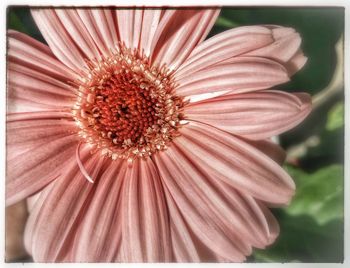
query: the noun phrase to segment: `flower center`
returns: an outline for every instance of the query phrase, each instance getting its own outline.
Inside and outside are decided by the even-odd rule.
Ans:
[[[174,94],[174,82],[170,76],[168,69],[164,66],[160,68],[151,65],[148,58],[140,54],[135,50],[131,51],[121,46],[118,52],[114,52],[108,57],[98,61],[89,61],[88,75],[79,79],[79,95],[73,109],[73,116],[81,130],[79,134],[93,147],[101,150],[102,154],[107,155],[113,159],[122,158],[132,159],[136,157],[146,157],[157,151],[165,150],[169,142],[179,134],[177,130],[181,126],[183,117],[182,110],[184,103],[182,98]]]

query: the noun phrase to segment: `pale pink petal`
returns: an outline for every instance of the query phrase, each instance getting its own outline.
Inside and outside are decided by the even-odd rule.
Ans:
[[[48,195],[51,191],[53,187],[55,184],[55,180],[51,182],[47,185],[47,186],[42,189],[44,190],[37,192],[34,196],[28,197],[29,203],[27,200],[28,205],[30,204],[29,210],[29,214],[27,220],[24,235],[24,245],[27,252],[31,255],[32,255],[32,245],[31,240],[32,230],[36,225],[36,220],[45,201]]]
[[[266,223],[266,230],[269,235],[269,240],[268,244],[270,244],[274,243],[280,232],[280,228],[277,220],[268,207],[261,202],[258,203],[260,209],[263,213],[264,215],[262,218],[262,222]]]
[[[305,65],[307,61],[307,57],[304,56],[303,52],[299,49],[296,53],[285,65],[290,75],[292,75],[296,73],[298,71]]]
[[[281,166],[284,162],[286,158],[286,153],[282,147],[275,143],[269,140],[250,140],[246,139],[245,141],[259,150],[271,158]]]
[[[134,48],[139,49],[139,51],[149,57],[153,38],[156,32],[161,19],[162,13],[167,13],[166,19],[173,11],[165,11],[161,9],[145,9],[117,9],[116,13],[116,17],[118,22],[118,30],[121,42],[122,42],[129,48]]]
[[[6,188],[6,203],[10,205],[34,193],[39,190],[62,173],[66,164],[73,160],[74,153],[78,141],[78,137],[72,133],[76,133],[76,126],[70,119],[63,120],[59,113],[50,118],[32,119],[29,114],[18,115],[14,116],[8,115],[7,130],[7,165]],[[43,114],[47,116],[46,112],[36,113]]]
[[[118,24],[118,30],[121,41],[122,42],[124,43],[126,47],[131,48],[138,48],[138,43],[140,31],[141,22],[142,16],[140,20],[139,13],[143,11],[141,10],[129,9],[117,9],[116,12],[116,16]],[[137,45],[133,43],[137,41]],[[134,40],[134,36],[135,38],[137,40]]]
[[[90,9],[84,9],[78,8],[76,10],[81,20],[85,26],[85,27],[94,41],[96,45],[100,51],[104,56],[108,56],[109,54],[109,47],[108,43],[104,39],[102,35],[102,31],[98,28],[102,25],[101,24],[97,24],[97,22]]]
[[[126,172],[123,192],[122,211],[123,255],[126,262],[159,262],[170,261],[171,256],[170,235],[167,209],[164,195],[159,176],[151,159],[135,159],[131,166],[129,166]]]
[[[272,30],[272,35],[275,40],[271,45],[250,52],[244,55],[263,57],[275,60],[285,65],[291,75],[300,69],[306,63],[307,59],[300,51],[301,39],[300,34],[292,28],[283,27],[279,26],[266,26]],[[288,67],[291,61],[296,62],[292,67]],[[296,61],[295,57],[299,58]]]
[[[143,9],[142,29],[139,42],[139,49],[144,52],[146,56],[150,56],[151,48],[151,43],[152,41],[158,25],[160,21],[161,17],[163,11],[160,9]]]
[[[165,152],[155,157],[163,180],[165,181],[165,185],[168,185],[168,180],[174,181],[187,197],[192,206],[199,210],[204,218],[206,213],[211,214],[215,225],[220,226],[230,239],[237,242],[244,254],[248,254],[252,246],[261,248],[270,243],[270,234],[266,229],[265,222],[261,223],[261,219],[256,216],[257,210],[256,205],[246,201],[234,188],[217,179],[210,176],[202,169],[201,165],[197,165],[196,161],[192,160],[190,155],[185,148],[179,148],[174,145]],[[162,170],[165,165],[172,175],[170,178],[162,176],[167,173]],[[177,202],[178,194],[173,194],[174,201]],[[188,210],[182,214],[189,214]],[[178,205],[181,211],[183,206]],[[239,245],[240,240],[244,243]],[[169,188],[170,192],[172,192],[170,185]],[[215,253],[220,255],[220,251]],[[169,214],[172,215],[172,209]]]
[[[84,60],[84,56],[81,52],[78,45],[74,41],[68,34],[64,26],[61,22],[56,14],[53,9],[45,9],[42,8],[38,9],[31,9],[31,13],[39,29],[52,51],[58,59],[62,62],[67,66],[78,73],[81,73],[86,64]]]
[[[28,212],[30,213],[32,212],[34,207],[40,196],[43,191],[39,191],[37,192],[33,195],[29,196],[26,200]],[[47,185],[47,186],[43,188],[45,189],[50,186]]]
[[[191,53],[195,46],[202,42],[207,35],[214,24],[217,17],[219,15],[220,9],[215,8],[213,9],[186,9],[167,12],[162,18],[154,36],[151,48],[151,57],[153,62],[159,65],[166,64],[170,70],[176,70],[181,64]]]
[[[77,10],[73,9],[55,9],[54,11],[58,17],[62,24],[64,28],[72,39],[84,53],[85,57],[89,59],[100,58],[100,53],[97,46],[94,41],[77,12]]]
[[[164,190],[167,202],[167,206],[170,212],[169,214],[172,248],[173,253],[175,261],[180,262],[198,262],[201,260],[199,251],[198,247],[194,241],[194,237],[191,231],[187,225],[184,219],[170,194],[165,186]]]
[[[229,63],[212,66],[197,72],[191,75],[187,75],[178,81],[178,86],[176,89],[177,94],[184,96],[196,95],[221,91],[229,91],[236,94],[246,92],[269,88],[275,85],[289,81],[289,78],[285,69],[283,66],[271,60],[254,57],[237,57]]]
[[[8,95],[7,112],[29,112],[43,110],[47,110],[70,109],[73,105],[75,100],[74,89],[70,85],[42,72],[10,61],[8,64],[8,72],[7,89]]]
[[[23,153],[27,150],[34,149],[39,143],[52,141],[53,138],[59,138],[65,136],[69,136],[78,130],[73,120],[72,119],[70,114],[58,111],[43,111],[39,112],[7,114],[7,145],[10,146],[7,151],[7,160],[11,160],[15,157]]]
[[[256,198],[270,203],[281,204],[285,204],[289,202],[294,193],[295,185],[293,181],[290,177],[278,164],[263,153],[253,147],[242,140],[228,133],[204,124],[195,122],[190,122],[190,124],[180,130],[182,136],[174,140],[174,143],[187,149],[187,153],[192,160],[200,165],[204,172],[221,180],[234,187],[241,192],[251,195]]]
[[[51,76],[56,79],[60,80],[63,82],[72,81],[77,78],[77,74],[60,62],[56,58],[52,53],[49,47],[30,37],[22,33],[12,30],[8,30],[8,47],[7,56],[9,61],[24,66]]]
[[[107,49],[113,50],[117,47],[119,39],[118,39],[116,26],[117,22],[115,17],[114,10],[110,9],[104,9],[96,8],[91,10],[91,14],[94,21],[94,23],[97,27],[97,28],[101,35],[102,39],[105,44]]]
[[[189,120],[194,120],[209,124],[236,135],[255,140],[265,139],[284,132],[292,128],[298,124],[308,115],[311,110],[311,99],[309,95],[304,93],[297,93],[293,94],[280,91],[265,91],[241,94],[233,94],[221,96],[204,101],[188,105],[185,109],[185,113]]]
[[[217,254],[210,249],[207,245],[202,243],[200,239],[196,236],[186,222],[184,218],[181,214],[179,207],[175,203],[173,198],[169,192],[166,187],[164,188],[167,200],[167,205],[169,209],[170,213],[170,224],[172,243],[174,259],[177,262],[227,262],[231,259],[226,259]]]
[[[119,261],[116,257],[121,247],[122,232],[121,227],[121,207],[122,185],[125,176],[126,166],[126,161],[120,160],[111,162],[99,180],[95,182],[96,188],[89,207],[84,218],[80,224],[80,227],[76,234],[77,240],[73,247],[71,261],[78,262],[110,262]]]
[[[38,204],[30,215],[25,233],[25,239],[26,247],[30,249],[35,262],[50,262],[71,261],[69,258],[73,244],[78,241],[76,235],[77,229],[82,226],[80,224],[85,216],[96,188],[95,184],[88,182],[81,172],[76,161],[72,161],[66,166],[65,171],[54,183],[48,193],[39,197]],[[97,154],[91,156],[89,146],[84,146],[81,151],[81,159],[88,173],[95,178],[97,183],[98,179],[103,173],[101,169],[105,161]]]
[[[250,253],[251,249],[246,241],[242,240],[238,232],[242,230],[242,226],[238,225],[237,230],[234,230],[232,222],[237,223],[237,217],[227,206],[217,193],[207,185],[205,174],[200,174],[193,168],[188,170],[189,164],[189,160],[185,161],[185,156],[174,155],[174,145],[163,153],[154,155],[154,159],[160,173],[166,191],[167,201],[169,204],[173,198],[175,204],[168,209],[176,206],[193,234],[205,245],[218,255],[233,261],[239,262],[244,260],[246,255]],[[231,225],[228,218],[232,219]],[[195,247],[190,245],[193,251]],[[169,210],[171,216],[173,211]],[[180,165],[185,163],[185,167]],[[200,185],[202,188],[198,187],[198,182]]]
[[[265,27],[259,26],[248,26],[244,27],[240,27],[232,29],[216,35],[208,39],[196,47],[192,52],[187,60],[175,72],[173,77],[177,80],[181,80],[182,77],[191,75],[198,71],[219,63],[226,59],[234,57],[253,50],[258,49],[272,43],[273,39],[271,34],[271,30]]]
[[[268,46],[258,49],[246,54],[247,55],[263,57],[270,58],[279,61],[287,62],[293,57],[299,48],[301,43],[301,38],[299,34],[295,30],[291,28],[279,27],[270,27],[272,31],[272,34],[275,40],[275,42]]]

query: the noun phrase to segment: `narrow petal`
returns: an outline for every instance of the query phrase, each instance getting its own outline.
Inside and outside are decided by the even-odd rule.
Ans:
[[[300,34],[295,31],[295,30],[291,28],[279,27],[275,27],[271,27],[272,32],[275,42],[269,45],[246,54],[246,55],[264,57],[273,59],[277,61],[287,62],[295,55],[301,44],[301,39]]]
[[[281,166],[283,164],[286,158],[286,153],[281,146],[269,140],[244,140],[248,143],[256,148],[261,151],[272,159]]]
[[[289,202],[294,193],[295,185],[293,181],[290,177],[277,163],[261,152],[250,145],[234,136],[207,125],[195,122],[192,122],[181,130],[182,136],[173,142],[188,150],[189,156],[203,168],[203,171],[231,185],[240,191],[267,202],[278,204],[285,204]]]
[[[245,255],[249,254],[252,246],[263,248],[271,242],[271,236],[266,227],[266,222],[260,217],[263,213],[252,200],[247,201],[248,197],[245,197],[233,188],[222,181],[210,176],[202,169],[201,165],[197,165],[196,161],[186,152],[186,148],[179,148],[174,145],[166,151],[165,155],[161,154],[156,159],[161,174],[166,186],[169,184],[168,180],[174,181],[182,191],[183,195],[187,197],[190,204],[205,218],[210,217],[207,221],[213,221],[215,225],[220,226],[229,238],[237,243],[240,249]],[[172,186],[167,187],[174,198],[175,204],[178,200],[178,195],[173,193]],[[164,164],[171,173],[172,177],[165,177]],[[178,204],[180,211],[187,214],[191,212],[182,210],[182,205]],[[226,259],[228,256],[220,255],[220,251],[215,253]],[[170,216],[174,212],[170,209]]]
[[[74,89],[70,85],[42,72],[10,61],[8,65],[8,77],[7,84],[8,98],[7,111],[11,113],[14,112],[30,112],[44,110],[49,110],[70,109],[75,101]]]
[[[142,25],[142,29],[140,38],[139,43],[139,47],[140,51],[144,51],[145,55],[149,57],[150,56],[151,48],[151,43],[152,41],[160,21],[163,11],[160,9],[144,9],[143,12]]]
[[[77,74],[60,62],[54,55],[49,47],[30,37],[22,33],[12,30],[8,30],[8,49],[7,54],[9,62],[24,66],[50,76],[63,82],[72,81],[77,78]]]
[[[210,66],[215,65],[225,60],[266,46],[273,42],[273,38],[270,29],[260,26],[248,26],[244,27],[238,27],[216,35],[206,40],[194,49],[189,57],[179,68],[174,74],[174,79],[179,80],[185,76],[191,75],[198,71],[209,67]]]
[[[115,17],[114,10],[110,9],[103,9],[97,8],[91,10],[91,14],[94,21],[94,23],[97,27],[101,35],[103,41],[106,45],[107,49],[112,49],[112,50],[116,48],[119,40],[117,34],[117,30],[116,26],[117,22]]]
[[[290,75],[292,75],[303,67],[307,60],[300,49],[301,43],[301,38],[299,33],[292,28],[283,27],[279,26],[267,26],[272,32],[273,37],[275,41],[272,44],[250,52],[245,55],[263,57],[271,59],[281,63],[286,67]]]
[[[300,49],[299,49],[293,57],[287,62],[285,66],[289,73],[291,75],[295,74],[298,71],[306,64],[307,60],[307,58]]]
[[[185,113],[189,120],[196,120],[204,123],[209,124],[236,135],[255,140],[265,139],[284,132],[292,128],[298,124],[308,115],[311,110],[311,99],[309,95],[302,93],[291,94],[286,92],[269,90],[271,91],[265,91],[241,94],[233,94],[221,96],[204,101],[191,104],[186,107]]]
[[[118,261],[116,256],[121,247],[122,234],[121,225],[121,203],[122,185],[125,177],[126,165],[125,161],[119,160],[111,162],[101,177],[96,183],[96,190],[91,200],[91,204],[88,209],[85,216],[80,225],[81,227],[77,232],[77,240],[74,244],[72,252],[72,261],[77,262],[111,262]]]
[[[100,57],[100,53],[93,39],[89,33],[80,17],[75,9],[55,9],[54,11],[69,35],[84,53],[87,58],[92,59],[96,58],[99,59]]]
[[[241,198],[242,198],[249,209],[245,211],[251,215],[252,219],[259,227],[264,234],[265,239],[264,243],[256,247],[262,249],[274,242],[278,235],[280,230],[279,225],[276,219],[272,213],[263,202],[259,201],[248,195],[240,194]],[[233,190],[228,187],[227,192],[228,194]]]
[[[6,202],[8,206],[34,193],[39,190],[62,173],[63,169],[68,162],[71,161],[79,138],[75,134],[76,128],[75,124],[70,120],[63,120],[59,113],[50,118],[32,119],[29,114],[25,114],[20,118],[9,115],[7,126],[7,165],[6,188]],[[47,116],[45,112],[36,114],[44,114]]]
[[[101,24],[97,24],[97,22],[91,11],[91,9],[83,9],[80,8],[76,9],[77,13],[79,16],[85,27],[89,33],[99,50],[104,56],[108,56],[109,53],[108,48],[109,46],[104,39],[101,30],[98,28],[102,25]]]
[[[81,52],[79,48],[75,43],[73,39],[69,36],[64,26],[59,19],[57,15],[53,9],[41,9],[31,9],[32,16],[42,34],[52,51],[58,59],[62,62],[67,66],[78,73],[81,73],[86,64],[84,60],[84,56]]]
[[[273,61],[261,58],[253,57],[237,57],[229,63],[212,66],[185,77],[178,81],[178,86],[176,89],[177,94],[184,96],[189,96],[215,92],[220,91],[228,91],[236,94],[246,92],[269,88],[275,85],[290,81],[287,72],[283,66]]]
[[[200,259],[200,254],[190,229],[187,225],[184,219],[169,192],[165,186],[164,192],[165,192],[167,204],[169,211],[172,246],[174,257],[177,262],[200,262],[201,258]]]
[[[237,223],[237,216],[228,209],[226,204],[220,199],[220,195],[208,186],[204,174],[199,174],[194,168],[188,169],[190,167],[188,161],[184,160],[184,156],[179,156],[173,145],[165,152],[161,154],[156,154],[154,157],[156,163],[165,187],[171,196],[184,219],[191,230],[200,241],[214,252],[219,255],[232,261],[240,262],[244,260],[244,256],[250,253],[251,249],[242,238],[236,233],[242,230],[240,227],[235,233],[234,228],[229,228],[228,218],[231,218],[233,222]],[[200,183],[202,177],[202,181],[200,186],[195,184]],[[180,165],[185,163],[185,167]],[[167,201],[171,198],[167,196]],[[170,209],[170,216],[172,212]]]
[[[125,181],[123,193],[122,210],[123,253],[125,261],[130,262],[159,262],[170,261],[171,255],[170,235],[167,209],[163,191],[157,172],[151,160],[149,159],[143,160],[137,158],[127,170],[125,176]]]
[[[140,12],[134,9],[117,9],[116,12],[116,16],[118,24],[118,31],[120,36],[121,42],[122,42],[129,48],[137,48],[138,46],[138,42],[135,47],[134,44],[134,35],[138,41],[139,37],[135,36],[140,34],[140,27],[141,21],[138,16],[136,18],[136,14]]]
[[[28,197],[27,202],[29,206],[28,207],[29,213],[26,224],[24,235],[24,245],[27,252],[32,256],[32,250],[33,246],[31,241],[33,228],[36,226],[36,219],[37,219],[41,209],[44,204],[47,197],[50,192],[55,184],[55,180],[51,182],[47,185],[47,186],[43,188],[43,190],[39,192],[32,196]]]
[[[181,64],[191,53],[195,46],[202,42],[207,35],[214,24],[220,10],[215,8],[213,9],[192,9],[178,10],[171,12],[167,12],[163,17],[154,36],[151,49],[152,53],[151,56],[154,63],[159,65],[166,64],[170,70],[176,70]]]
[[[47,194],[40,196],[37,202],[38,204],[30,215],[25,233],[25,243],[31,250],[34,261],[39,262],[54,262],[67,261],[67,256],[71,250],[76,238],[77,229],[81,226],[81,222],[85,215],[90,203],[96,189],[95,184],[89,183],[80,171],[76,161],[72,161],[67,165],[64,173],[56,180]],[[89,147],[84,146],[81,153],[82,161],[86,169],[97,182],[102,173],[101,169],[104,163],[103,158],[96,154],[91,156]]]

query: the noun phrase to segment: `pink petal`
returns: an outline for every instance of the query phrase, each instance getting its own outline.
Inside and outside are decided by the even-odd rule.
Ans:
[[[143,11],[142,28],[141,34],[139,42],[139,47],[140,51],[144,51],[144,52],[146,56],[150,56],[151,50],[151,43],[156,32],[158,25],[160,21],[161,17],[163,11],[160,9],[144,9]]]
[[[172,248],[175,260],[178,262],[200,262],[200,253],[198,247],[194,241],[194,238],[189,227],[187,225],[184,219],[170,194],[168,192],[166,186],[164,190],[165,194],[168,208],[170,212],[170,225],[172,244]]]
[[[101,27],[101,23],[97,24],[97,22],[90,9],[78,9],[80,8],[76,9],[77,13],[79,16],[85,27],[94,41],[96,45],[100,51],[104,56],[108,56],[109,54],[108,47],[109,49],[109,44],[107,44],[102,35],[102,30],[98,27]]]
[[[156,170],[153,163],[150,159],[136,159],[127,170],[125,176],[125,183],[123,189],[122,213],[123,253],[125,261],[130,262],[159,262],[170,261],[171,256],[170,239],[168,216],[163,190]]]
[[[278,164],[261,152],[250,145],[234,136],[207,125],[195,122],[190,122],[190,124],[181,129],[182,136],[173,142],[182,148],[186,148],[186,152],[192,160],[197,162],[206,173],[219,179],[234,187],[240,191],[247,194],[270,203],[281,204],[285,204],[289,202],[294,193],[295,185],[293,181],[290,177]]]
[[[118,24],[119,33],[121,41],[129,48],[135,48],[140,50],[138,51],[145,53],[145,55],[150,56],[151,43],[158,26],[162,12],[162,9],[117,9],[116,13]]]
[[[264,222],[266,225],[266,230],[269,235],[269,238],[268,245],[274,243],[280,232],[280,228],[277,220],[271,212],[267,207],[266,205],[265,205],[261,202],[258,203],[260,209],[263,213],[262,222]]]
[[[60,62],[56,58],[52,53],[49,47],[26,35],[22,33],[17,32],[13,30],[8,30],[8,49],[7,54],[9,62],[24,66],[40,72],[44,74],[48,75],[63,82],[72,81],[77,78],[77,74]]]
[[[6,190],[6,202],[8,206],[34,193],[39,190],[62,173],[62,170],[68,162],[72,160],[77,143],[78,137],[71,133],[76,133],[76,125],[70,120],[65,120],[58,113],[50,118],[34,119],[28,114],[12,116],[8,115],[7,132],[7,167]],[[46,112],[35,114],[46,114],[43,116],[48,116]]]
[[[122,186],[124,179],[127,165],[125,161],[119,160],[111,163],[109,165],[96,183],[96,189],[92,198],[88,209],[81,223],[76,235],[77,239],[73,247],[71,260],[75,262],[113,262],[118,260],[117,255],[120,250],[122,237],[121,222],[121,208]]]
[[[84,60],[84,56],[81,52],[79,48],[72,38],[69,36],[65,27],[61,22],[56,14],[53,9],[31,9],[32,15],[39,29],[52,51],[58,59],[62,62],[67,66],[78,73],[81,73],[86,64]]]
[[[230,63],[223,64],[212,66],[185,77],[178,81],[178,86],[176,89],[177,94],[184,96],[188,96],[215,92],[220,91],[231,91],[236,94],[246,92],[269,88],[275,85],[289,81],[289,78],[285,69],[283,66],[273,61],[261,58],[253,57],[238,57],[232,59]]]
[[[101,35],[103,41],[106,45],[107,49],[115,49],[117,46],[119,40],[117,35],[117,31],[116,24],[117,24],[114,13],[114,10],[110,9],[103,9],[97,8],[91,10],[91,14],[93,18],[94,22],[94,23],[97,27]]]
[[[305,65],[307,61],[307,57],[304,56],[303,52],[299,49],[293,57],[288,61],[286,65],[285,65],[290,75],[292,75],[296,73],[298,71]]]
[[[204,244],[195,235],[184,219],[179,208],[175,203],[173,198],[165,186],[165,192],[167,200],[167,205],[169,209],[170,213],[170,225],[174,258],[175,262],[229,262],[231,259],[226,259],[222,257],[214,252]]]
[[[173,197],[176,204],[181,193],[173,192],[172,183],[169,187],[169,180],[177,184],[179,189],[182,189],[182,193],[188,200],[188,201],[207,221],[212,220],[215,225],[220,226],[226,234],[232,241],[236,241],[240,249],[245,255],[249,254],[251,246],[263,248],[270,243],[271,237],[269,230],[266,229],[266,221],[260,217],[263,213],[252,200],[248,202],[234,188],[219,180],[208,175],[185,150],[174,145],[165,152],[155,157],[163,180]],[[185,214],[196,213],[192,211],[182,211],[183,204],[177,204],[186,219]],[[165,166],[171,175],[168,179],[167,171],[163,170]],[[222,257],[227,258],[227,256],[221,255],[220,251],[215,253]],[[170,208],[170,216],[173,212]],[[243,243],[239,244],[240,239]]]
[[[26,200],[28,212],[30,213],[34,210],[33,209],[41,194],[44,190],[38,192],[33,195],[29,196]],[[47,186],[43,188],[45,189],[49,187],[48,185],[47,185]]]
[[[275,60],[283,64],[284,64],[291,75],[302,68],[305,63],[306,63],[307,59],[300,50],[301,40],[300,34],[293,29],[279,26],[267,26],[272,30],[272,34],[275,41],[270,45],[257,50],[251,51],[245,55],[263,57]],[[295,62],[292,66],[288,66],[292,63],[290,62]]]
[[[272,43],[273,39],[271,34],[271,30],[265,27],[259,26],[248,26],[244,27],[238,27],[216,35],[208,39],[199,45],[194,49],[189,57],[179,68],[174,74],[175,80],[181,80],[182,77],[191,75],[198,71],[209,67],[222,61],[256,49],[258,49]]]
[[[202,42],[209,32],[213,25],[220,11],[221,10],[215,8],[213,9],[204,9],[200,10],[190,9],[171,11],[166,13],[161,20],[153,39],[151,50],[152,52],[151,57],[153,62],[159,65],[166,64],[170,70],[176,70],[181,64],[191,53],[195,46]]]
[[[292,94],[274,90],[242,94],[234,94],[221,96],[193,104],[188,105],[185,109],[185,113],[189,120],[194,120],[209,124],[236,135],[255,140],[265,139],[284,132],[294,127],[302,121],[311,112],[311,99],[308,94],[302,93]]]
[[[29,217],[27,227],[25,233],[25,239],[26,247],[30,249],[35,262],[49,262],[70,261],[69,256],[73,245],[77,238],[76,233],[88,209],[96,188],[95,184],[90,184],[82,174],[78,166],[76,161],[71,161],[66,167],[65,172],[54,183],[48,193],[41,196]],[[101,170],[104,160],[98,155],[91,156],[89,147],[85,146],[82,150],[81,155],[82,161],[88,173],[98,181],[99,176],[101,176]]]
[[[118,30],[120,37],[122,43],[123,41],[127,48],[138,48],[138,43],[139,37],[141,30],[141,20],[139,14],[143,10],[127,9],[117,9],[116,12],[116,16],[118,24]],[[136,44],[133,43],[135,42]]]
[[[74,90],[70,85],[55,78],[32,68],[29,68],[10,61],[8,65],[8,103],[7,107],[9,112],[29,112],[43,110],[48,110],[69,109],[73,106],[75,98]]]
[[[284,151],[282,147],[275,143],[268,140],[244,140],[248,143],[264,153],[280,165],[282,165],[284,162],[286,158],[286,152]]]
[[[242,228],[238,228],[239,231],[232,230],[227,222],[228,218],[235,216],[232,221],[237,222],[237,216],[228,209],[226,205],[217,193],[215,193],[214,188],[211,189],[206,181],[206,174],[199,174],[194,168],[190,169],[185,157],[177,153],[172,145],[166,152],[159,154],[155,154],[154,158],[166,190],[167,202],[171,204],[171,199],[173,199],[182,216],[193,234],[205,245],[212,251],[218,255],[233,261],[239,262],[244,260],[246,255],[250,253],[251,249],[247,243],[237,234]],[[202,178],[202,184],[198,185]],[[173,211],[169,210],[171,216]],[[180,165],[185,163],[185,167]],[[169,207],[170,210],[174,205]]]
[[[29,213],[26,224],[24,236],[24,245],[27,252],[31,255],[32,255],[32,240],[31,242],[32,234],[32,230],[36,225],[36,220],[40,212],[41,208],[45,203],[45,200],[55,184],[55,180],[51,182],[47,185],[47,186],[43,188],[43,190],[28,198],[29,202],[26,203],[30,203],[30,207],[28,207]]]
[[[301,43],[301,38],[299,34],[295,30],[291,28],[279,27],[271,27],[272,32],[275,42],[269,45],[246,54],[247,55],[263,57],[270,58],[279,61],[286,62],[290,60],[295,54],[299,48]]]
[[[64,28],[66,30],[70,37],[79,47],[84,53],[85,57],[90,58],[88,59],[100,58],[100,53],[93,39],[89,33],[80,17],[75,9],[55,9],[54,11],[58,17]]]

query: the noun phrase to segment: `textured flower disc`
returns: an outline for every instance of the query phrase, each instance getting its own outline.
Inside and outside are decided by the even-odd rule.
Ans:
[[[81,130],[80,135],[92,146],[101,150],[103,155],[109,155],[112,159],[123,158],[132,159],[136,157],[143,157],[148,156],[157,151],[166,149],[168,143],[178,135],[177,131],[183,118],[182,110],[184,103],[182,98],[174,94],[174,83],[170,77],[169,72],[165,66],[159,68],[150,65],[148,58],[142,55],[136,50],[128,50],[122,46],[117,51],[112,53],[109,57],[96,61],[88,61],[88,75],[83,77],[78,81],[79,89],[79,95],[73,110],[73,115]]]

